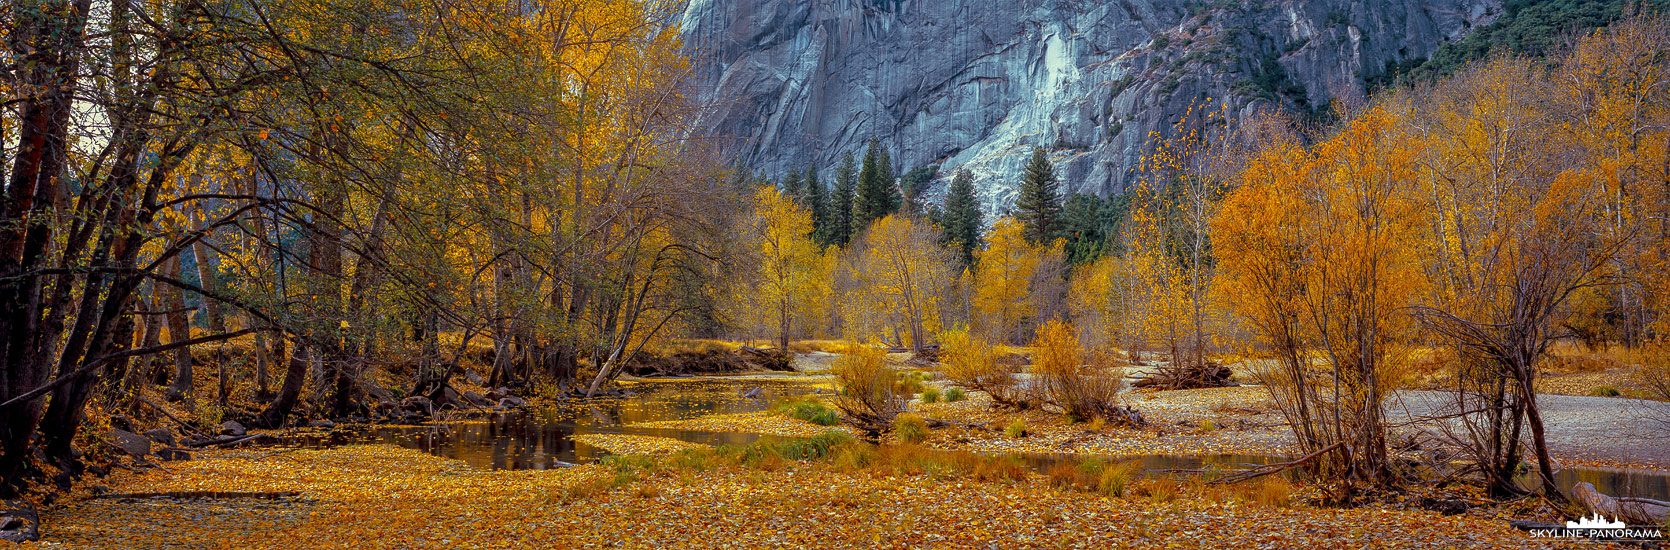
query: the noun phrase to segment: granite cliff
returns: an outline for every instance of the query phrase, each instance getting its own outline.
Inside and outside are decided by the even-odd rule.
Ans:
[[[1032,146],[1046,146],[1068,191],[1105,195],[1121,190],[1131,179],[1150,132],[1164,129],[1191,105],[1208,102],[1237,116],[1278,105],[1296,114],[1324,110],[1332,97],[1362,97],[1366,81],[1392,63],[1425,55],[1502,13],[1501,0],[1271,0],[1267,1],[1099,0],[688,0],[680,25],[685,47],[693,59],[693,89],[708,108],[695,127],[738,162],[774,176],[812,163],[827,171],[847,150],[859,154],[866,140],[879,137],[899,170],[937,163],[942,183],[958,167],[973,171],[988,212],[1010,205],[1020,168]]]

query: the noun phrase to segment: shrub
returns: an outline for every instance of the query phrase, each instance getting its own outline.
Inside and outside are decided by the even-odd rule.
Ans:
[[[926,422],[921,416],[914,414],[901,414],[896,417],[893,426],[893,434],[900,443],[919,443],[927,439],[930,434]]]
[[[1133,461],[1106,465],[1101,471],[1096,484],[1097,492],[1107,497],[1123,497],[1126,488],[1129,484],[1132,476],[1138,470],[1138,464]]]
[[[904,402],[894,393],[895,376],[885,363],[885,356],[881,350],[868,347],[852,346],[850,353],[844,354],[835,361],[832,370],[842,390],[842,396],[836,405],[852,424],[872,440],[879,439],[880,434],[890,429],[895,416],[904,410]]]
[[[1589,392],[1589,396],[1604,397],[1617,397],[1621,395],[1619,389],[1614,386],[1608,385],[1604,385],[1595,388]]]
[[[1006,436],[1012,438],[1022,438],[1028,435],[1028,428],[1023,419],[1014,419],[1005,429]]]
[[[960,401],[966,398],[965,394],[962,388],[958,387],[950,387],[944,393],[944,402],[953,402]]]
[[[941,356],[947,377],[957,385],[989,394],[995,403],[1016,408],[1028,408],[1031,404],[1010,368],[999,363],[990,344],[962,329],[942,332],[939,336],[942,346]]]
[[[1130,409],[1118,406],[1118,394],[1124,387],[1123,373],[1116,369],[1105,368],[1087,363],[1076,332],[1071,325],[1052,319],[1041,328],[1034,342],[1035,352],[1034,372],[1045,399],[1064,410],[1072,420],[1081,421],[1101,419],[1118,424],[1133,425],[1140,424],[1140,416]]]
[[[1199,427],[1199,431],[1208,433],[1217,431],[1219,428],[1211,419],[1201,420]]]
[[[1656,343],[1650,343],[1641,350],[1640,363],[1635,374],[1636,382],[1647,391],[1651,397],[1663,400],[1670,400],[1670,351],[1664,344]]]
[[[919,395],[924,403],[935,403],[939,401],[941,396],[941,391],[936,387],[929,386],[923,389]]]

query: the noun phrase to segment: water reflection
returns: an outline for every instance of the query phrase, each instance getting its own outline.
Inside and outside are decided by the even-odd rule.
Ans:
[[[601,459],[608,452],[570,439],[574,434],[599,433],[650,435],[712,445],[740,445],[771,437],[745,433],[722,433],[656,428],[626,427],[631,423],[690,419],[709,414],[732,414],[766,410],[779,398],[830,391],[799,381],[702,380],[670,382],[645,382],[632,385],[633,396],[571,403],[567,406],[502,414],[467,421],[418,426],[380,426],[368,433],[366,440],[399,445],[466,462],[475,467],[499,469],[549,469],[564,463],[582,463]],[[1657,471],[1597,468],[1566,468],[1556,473],[1556,480],[1563,491],[1580,481],[1592,483],[1602,494],[1670,500],[1670,474]],[[1246,455],[1212,455],[1208,456],[1152,456],[1110,459],[1140,461],[1140,468],[1150,473],[1211,468],[1236,469],[1286,460],[1281,457]],[[1030,453],[1017,456],[1031,468],[1040,472],[1062,463],[1075,464],[1084,457],[1068,454]],[[762,390],[756,398],[741,397],[745,392],[756,387]]]
[[[634,396],[573,402],[565,406],[492,415],[482,418],[420,426],[378,426],[368,433],[365,441],[388,443],[421,450],[446,458],[461,460],[475,467],[498,469],[548,469],[564,463],[593,462],[609,453],[571,439],[572,435],[590,433],[608,433],[650,435],[713,445],[750,443],[763,437],[757,434],[721,433],[652,428],[631,428],[627,424],[666,420],[683,420],[711,414],[729,414],[763,411],[779,398],[821,392],[814,385],[795,381],[704,380],[672,382],[645,382],[629,386]],[[762,389],[755,398],[746,398],[741,395],[752,388]]]

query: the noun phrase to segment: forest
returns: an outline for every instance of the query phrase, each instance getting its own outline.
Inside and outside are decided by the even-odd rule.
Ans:
[[[879,139],[829,165],[765,174],[722,157],[692,126],[699,114],[677,32],[680,2],[573,0],[553,3],[6,0],[0,14],[0,175],[0,540],[73,548],[286,548],[301,536],[315,547],[852,546],[1298,547],[1353,542],[1388,547],[1561,547],[1572,540],[1538,540],[1570,520],[1598,513],[1641,531],[1597,541],[1666,540],[1670,395],[1670,23],[1660,15],[1601,13],[1583,34],[1520,52],[1461,44],[1423,65],[1388,67],[1372,97],[1334,100],[1328,118],[1206,97],[1146,143],[1133,185],[1109,197],[1066,193],[1049,144],[1025,144],[1013,205],[996,205],[967,170],[896,166]],[[1516,7],[1491,36],[1522,36],[1531,16]]]

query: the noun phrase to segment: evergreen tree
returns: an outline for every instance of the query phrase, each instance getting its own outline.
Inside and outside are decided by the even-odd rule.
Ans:
[[[1031,159],[1025,167],[1015,206],[1014,216],[1024,225],[1026,239],[1035,244],[1047,244],[1059,236],[1063,206],[1059,191],[1059,182],[1043,149],[1035,146]]]
[[[812,165],[807,168],[803,182],[805,190],[803,203],[811,213],[813,219],[814,233],[820,245],[825,244],[828,222],[827,217],[826,194],[822,183],[818,178],[816,166]]]
[[[939,166],[931,164],[917,167],[907,172],[899,178],[899,187],[904,199],[902,207],[905,212],[914,214],[922,211],[922,195],[930,186]]]
[[[854,235],[854,218],[857,171],[853,154],[849,151],[844,156],[837,169],[834,187],[834,196],[831,202],[829,244],[846,245]]]
[[[941,221],[944,232],[943,240],[948,244],[952,244],[959,251],[965,265],[972,264],[973,254],[979,243],[981,221],[981,211],[973,184],[972,174],[966,169],[962,169],[957,172],[948,190]]]
[[[787,196],[799,202],[803,192],[802,188],[801,175],[797,170],[790,169],[783,180],[783,193]]]
[[[872,222],[897,211],[901,201],[894,179],[888,154],[881,148],[878,140],[871,138],[859,177],[855,200],[852,231],[860,232]]]

